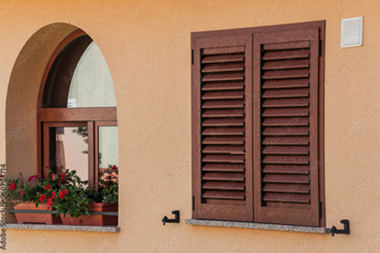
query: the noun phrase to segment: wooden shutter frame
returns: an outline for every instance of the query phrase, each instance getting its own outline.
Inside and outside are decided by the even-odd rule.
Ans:
[[[318,153],[319,169],[319,226],[324,227],[325,225],[325,208],[324,173],[324,78],[325,32],[325,21],[311,21],[313,22],[308,22],[292,24],[287,24],[271,26],[248,28],[200,32],[195,32],[191,34],[193,54],[193,62],[196,58],[196,53],[193,46],[196,39],[203,38],[210,38],[211,41],[213,37],[222,36],[229,36],[240,35],[246,33],[250,33],[252,36],[256,33],[262,33],[308,29],[319,29],[319,44],[318,48],[319,52],[319,66],[318,91],[319,96],[318,101],[319,110],[318,113],[318,125],[319,129],[318,133],[319,151]],[[196,206],[196,203],[194,193],[194,188],[196,188],[196,183],[194,180],[195,163],[200,159],[195,156],[194,147],[193,148],[193,205],[193,211]],[[199,107],[194,107],[194,101],[192,107],[192,113],[193,125],[194,123],[194,113],[196,113]],[[195,130],[193,126],[192,132],[193,130],[192,141],[193,145],[197,138],[195,138]],[[192,91],[193,99],[196,92],[193,86]],[[196,215],[193,213],[193,218],[203,218]],[[192,69],[192,78],[194,81],[194,69]],[[216,218],[211,216],[207,219],[214,219]]]
[[[235,220],[238,221],[253,221],[253,206],[252,161],[252,157],[246,154],[252,153],[252,131],[246,129],[251,129],[252,125],[252,106],[245,106],[246,124],[245,128],[246,132],[245,138],[250,140],[245,142],[246,167],[248,163],[249,166],[245,168],[246,197],[244,205],[227,204],[223,205],[219,204],[206,203],[202,203],[202,183],[201,176],[202,172],[201,151],[201,69],[201,52],[202,48],[213,48],[243,45],[246,47],[245,50],[245,103],[251,104],[248,100],[247,94],[251,94],[252,72],[252,34],[243,33],[235,36],[218,36],[210,38],[192,38],[193,61],[192,70],[192,127],[192,150],[193,156],[192,168],[192,176],[193,184],[192,188],[193,196],[193,217],[203,219]]]
[[[289,31],[282,31],[263,33],[254,33],[254,84],[254,121],[254,186],[254,203],[255,222],[285,224],[301,225],[316,226],[320,226],[319,209],[319,180],[318,176],[319,168],[319,149],[318,129],[319,127],[318,120],[319,100],[318,96],[319,80],[319,28],[306,29]],[[263,44],[282,43],[293,42],[295,41],[310,41],[310,87],[309,123],[310,135],[310,209],[306,209],[270,207],[266,207],[262,205],[263,200],[261,199],[263,195],[262,190],[262,175],[261,138],[262,134],[261,123],[262,119],[261,96],[261,82],[262,71],[261,49]]]

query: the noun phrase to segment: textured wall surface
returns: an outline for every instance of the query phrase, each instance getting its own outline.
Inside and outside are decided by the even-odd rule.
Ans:
[[[14,175],[21,171],[32,174],[36,172],[36,115],[37,96],[42,73],[52,50],[63,35],[72,29],[68,24],[79,27],[90,35],[100,48],[108,64],[114,83],[118,109],[120,173],[120,233],[115,234],[88,232],[7,230],[7,251],[16,253],[31,252],[261,252],[376,252],[379,246],[380,198],[379,156],[380,150],[380,88],[378,77],[380,61],[379,32],[380,18],[377,11],[380,7],[380,1],[371,0],[303,0],[232,1],[222,0],[190,1],[117,1],[59,0],[1,0],[0,5],[0,68],[0,163],[7,162],[9,174]],[[325,181],[327,226],[338,225],[341,218],[351,220],[352,235],[332,238],[328,235],[232,228],[195,226],[185,224],[183,219],[191,217],[191,127],[190,32],[303,22],[326,19],[325,90]],[[364,16],[364,47],[340,49],[340,32],[341,18]],[[176,209],[181,211],[182,223],[162,226],[161,219]],[[53,23],[61,23],[58,30],[50,30]]]

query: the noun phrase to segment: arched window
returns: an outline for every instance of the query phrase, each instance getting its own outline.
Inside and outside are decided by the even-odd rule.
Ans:
[[[76,170],[82,180],[88,180],[90,188],[97,189],[99,173],[109,167],[114,165],[118,166],[118,138],[115,94],[112,79],[106,62],[100,50],[90,37],[81,30],[76,30],[64,38],[54,51],[43,75],[39,97],[38,120],[38,133],[39,167],[44,177],[48,176],[48,166],[57,172],[62,168]]]

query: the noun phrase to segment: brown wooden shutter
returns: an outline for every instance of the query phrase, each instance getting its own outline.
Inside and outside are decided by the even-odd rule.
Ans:
[[[193,61],[192,70],[192,88],[193,172],[193,218],[205,219],[249,221],[253,221],[252,164],[252,105],[251,101],[252,83],[252,33],[240,35],[230,36],[216,36],[200,37],[192,36]]]
[[[319,152],[318,138],[319,134],[318,121],[319,100],[318,96],[319,86],[319,32],[318,28],[254,34],[254,74],[254,156],[254,190],[255,198],[254,218],[255,222],[319,226]]]

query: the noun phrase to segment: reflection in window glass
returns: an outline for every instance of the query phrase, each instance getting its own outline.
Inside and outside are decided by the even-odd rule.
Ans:
[[[67,103],[67,108],[90,107],[116,107],[116,102],[112,78],[106,62],[98,46],[93,41],[85,51],[81,57],[74,72],[71,82]]]
[[[98,128],[99,137],[98,141],[99,151],[99,171],[100,173],[115,165],[118,169],[118,130],[117,126],[102,126]]]
[[[66,169],[75,170],[77,171],[77,175],[83,180],[88,180],[88,136],[87,127],[57,127],[55,128],[50,128],[50,132],[55,138],[55,142],[51,148],[53,149],[50,155],[54,157],[50,157],[55,163],[58,168],[62,166]]]

